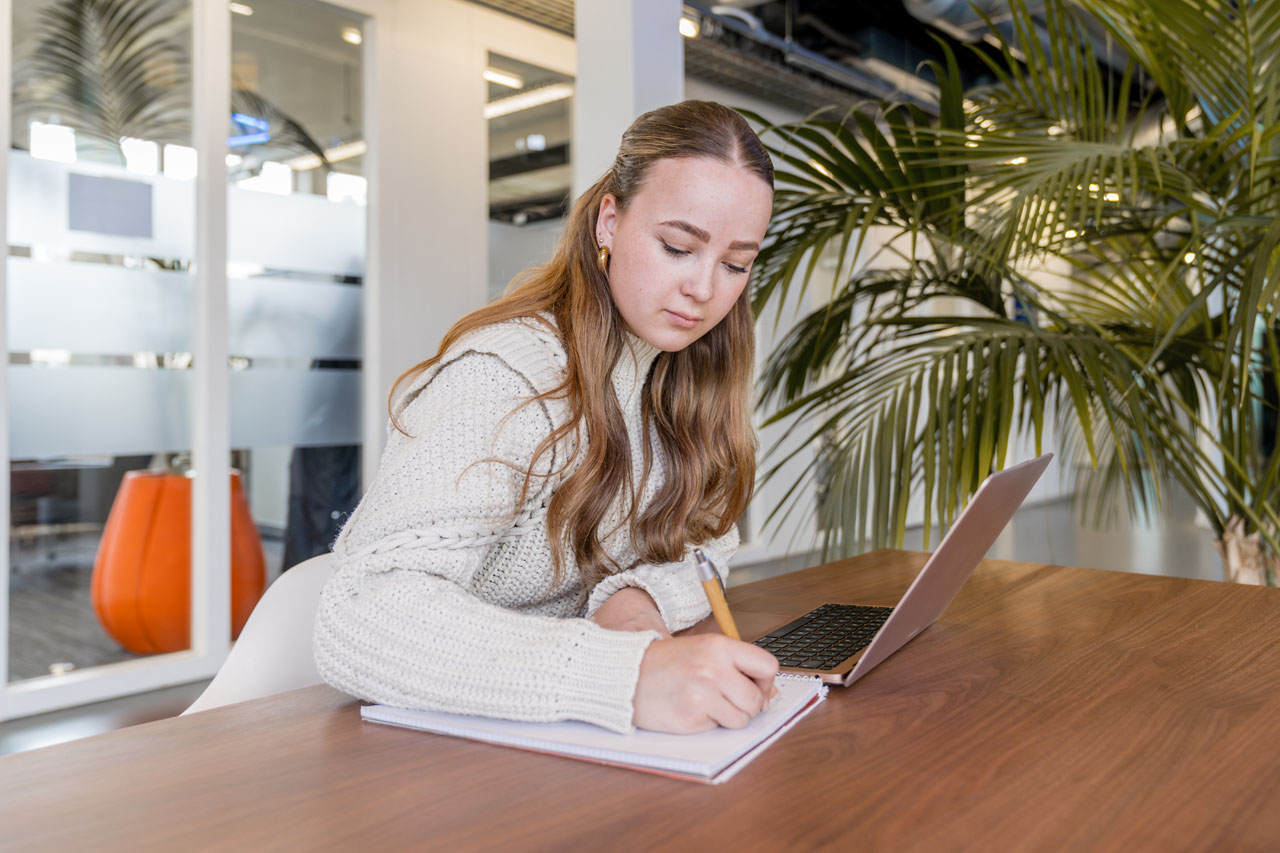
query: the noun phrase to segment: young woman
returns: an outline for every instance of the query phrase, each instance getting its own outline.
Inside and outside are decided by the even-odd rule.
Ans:
[[[580,719],[622,732],[637,727],[676,732],[742,726],[767,703],[778,661],[762,649],[708,631],[673,637],[710,614],[690,553],[700,545],[723,573],[738,544],[736,524],[752,493],[756,450],[749,405],[755,345],[746,283],[771,215],[773,172],[769,156],[742,117],[715,102],[687,101],[644,114],[627,130],[612,168],[577,200],[553,260],[528,272],[507,296],[455,323],[436,355],[400,376],[389,402],[392,426],[377,476],[334,545],[337,567],[322,596],[314,641],[319,670],[333,686],[372,702],[523,720]]]

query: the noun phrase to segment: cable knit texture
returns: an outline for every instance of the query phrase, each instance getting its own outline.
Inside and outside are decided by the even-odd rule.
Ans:
[[[691,559],[657,566],[640,563],[623,517],[627,503],[620,494],[598,530],[603,547],[617,565],[632,568],[607,577],[586,595],[570,553],[562,581],[554,587],[545,516],[550,495],[571,471],[561,471],[573,448],[571,439],[540,459],[528,498],[517,508],[521,486],[538,444],[569,414],[563,399],[520,404],[562,382],[567,356],[555,335],[532,321],[511,321],[480,329],[462,338],[401,396],[396,415],[411,438],[391,428],[376,478],[335,543],[336,568],[322,595],[315,630],[315,660],[324,679],[339,689],[371,702],[530,721],[582,720],[623,732],[632,730],[632,703],[643,654],[658,633],[606,630],[588,619],[616,590],[633,585],[650,593],[670,631],[686,628],[710,614]],[[631,335],[611,378],[624,415],[642,507],[648,504],[664,480],[663,456],[655,438],[653,471],[642,484],[641,390],[659,350]],[[723,573],[739,542],[736,528],[703,546]]]

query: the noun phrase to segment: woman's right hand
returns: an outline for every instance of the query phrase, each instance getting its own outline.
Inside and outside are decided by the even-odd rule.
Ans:
[[[639,728],[676,733],[690,733],[712,729],[718,725],[733,728],[743,728],[755,714],[762,710],[773,693],[773,679],[778,671],[778,662],[772,654],[756,646],[718,634],[703,634],[656,640],[650,644],[642,660],[633,706],[633,723]]]

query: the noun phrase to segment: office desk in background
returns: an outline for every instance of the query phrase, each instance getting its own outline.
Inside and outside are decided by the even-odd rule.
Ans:
[[[611,849],[936,849],[968,848],[1276,849],[1280,840],[1280,590],[989,560],[979,568],[942,620],[850,689],[833,688],[827,701],[728,784],[707,786],[577,761],[360,722],[356,702],[321,686],[0,759],[0,845],[16,849],[402,849],[406,848]],[[925,559],[924,554],[884,551],[730,589],[729,597],[744,636],[758,636],[777,622],[827,600],[893,605]]]

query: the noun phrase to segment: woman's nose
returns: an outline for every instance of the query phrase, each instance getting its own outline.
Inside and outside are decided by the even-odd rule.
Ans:
[[[686,280],[682,289],[683,294],[698,302],[705,302],[710,300],[714,292],[714,278],[715,266],[711,264],[700,264]]]

